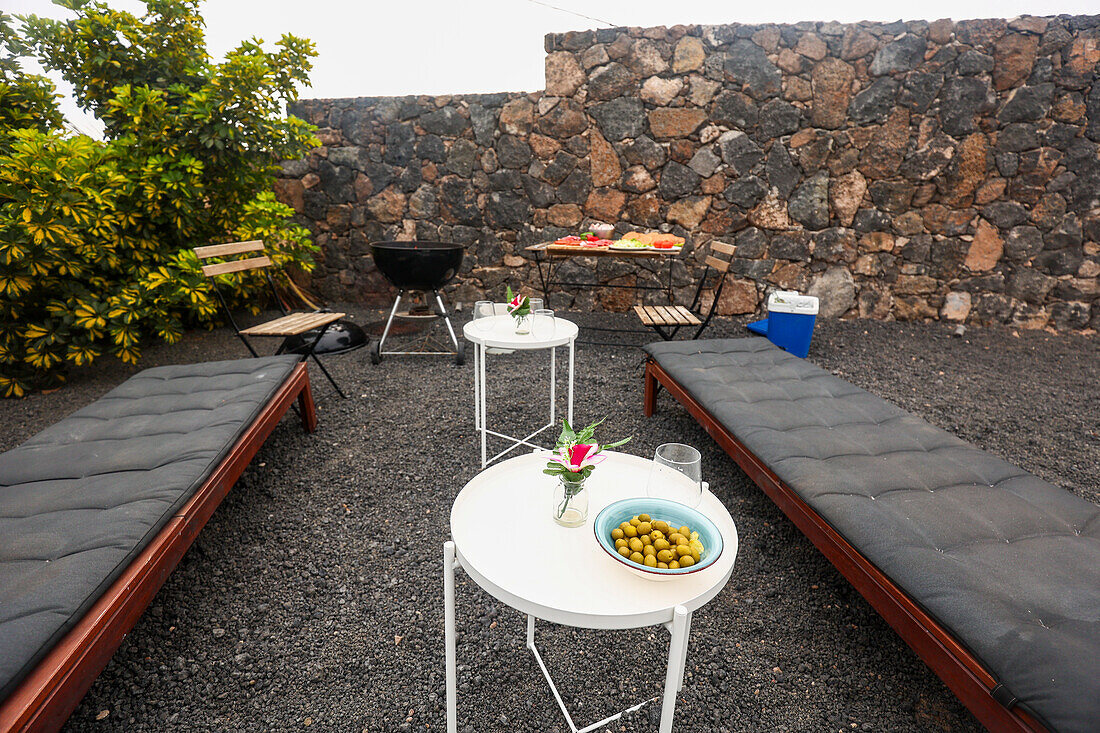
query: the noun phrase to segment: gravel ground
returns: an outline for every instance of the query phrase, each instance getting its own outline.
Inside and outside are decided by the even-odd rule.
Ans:
[[[364,350],[327,361],[352,396],[342,402],[315,371],[320,430],[308,437],[291,416],[280,425],[72,716],[68,731],[221,730],[441,730],[444,726],[442,551],[452,497],[477,471],[470,364],[459,369],[449,359],[396,357],[372,367]],[[981,728],[947,689],[679,406],[662,394],[654,419],[641,417],[642,352],[582,345],[577,350],[578,422],[608,415],[615,435],[634,434],[628,451],[648,456],[659,443],[677,439],[702,448],[705,477],[737,521],[741,544],[733,577],[722,593],[693,618],[686,683],[677,709],[678,731],[961,731]],[[810,360],[1055,483],[1099,502],[1100,339],[1001,329],[972,329],[959,339],[944,325],[825,321],[819,324]],[[458,572],[459,731],[561,731],[568,730],[524,644],[525,618],[488,596]],[[541,624],[539,645],[573,715],[581,725],[660,693],[668,635],[655,629],[598,633]],[[7,449],[104,393],[135,370],[106,362],[74,375],[65,390],[0,404],[0,449]],[[543,353],[491,358],[490,425],[529,419],[527,395],[542,394],[548,366]],[[180,346],[149,348],[142,366],[245,355],[230,332],[191,333]],[[655,730],[656,703],[613,724],[610,731]],[[743,335],[743,320],[721,320],[707,336]],[[378,316],[351,308],[361,322]]]

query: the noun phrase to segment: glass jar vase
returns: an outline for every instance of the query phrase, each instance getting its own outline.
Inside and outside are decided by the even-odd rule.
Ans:
[[[531,314],[520,316],[514,316],[516,327],[514,332],[518,335],[526,335],[531,333],[531,323],[532,319]]]
[[[566,527],[579,527],[584,525],[587,521],[589,501],[588,491],[585,485],[586,478],[579,477],[575,480],[565,476],[559,476],[559,480],[555,486],[553,504],[553,517],[555,522]]]

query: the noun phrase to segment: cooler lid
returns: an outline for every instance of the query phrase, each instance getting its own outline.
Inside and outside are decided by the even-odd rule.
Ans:
[[[794,291],[773,291],[769,297],[768,302],[768,311],[773,312],[813,315],[818,314],[819,302],[816,296],[803,295]]]

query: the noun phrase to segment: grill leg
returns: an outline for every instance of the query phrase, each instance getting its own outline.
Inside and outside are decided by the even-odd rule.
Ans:
[[[404,292],[402,289],[398,294],[392,307],[383,332],[379,340],[378,351],[382,353],[384,342],[390,329],[397,310],[401,302]]]
[[[432,292],[447,327],[448,331],[457,351],[459,347],[457,337],[450,320],[449,315],[437,290]]]

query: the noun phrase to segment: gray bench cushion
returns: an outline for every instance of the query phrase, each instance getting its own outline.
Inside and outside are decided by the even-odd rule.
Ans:
[[[651,344],[645,350],[695,399],[837,531],[971,651],[996,678],[1052,730],[1095,731],[1100,723],[1100,507],[991,455],[869,393],[779,349],[761,338]]]
[[[300,361],[298,356],[273,357],[154,368],[140,372],[106,395],[0,457],[0,696],[2,700],[90,607],[202,484]]]

